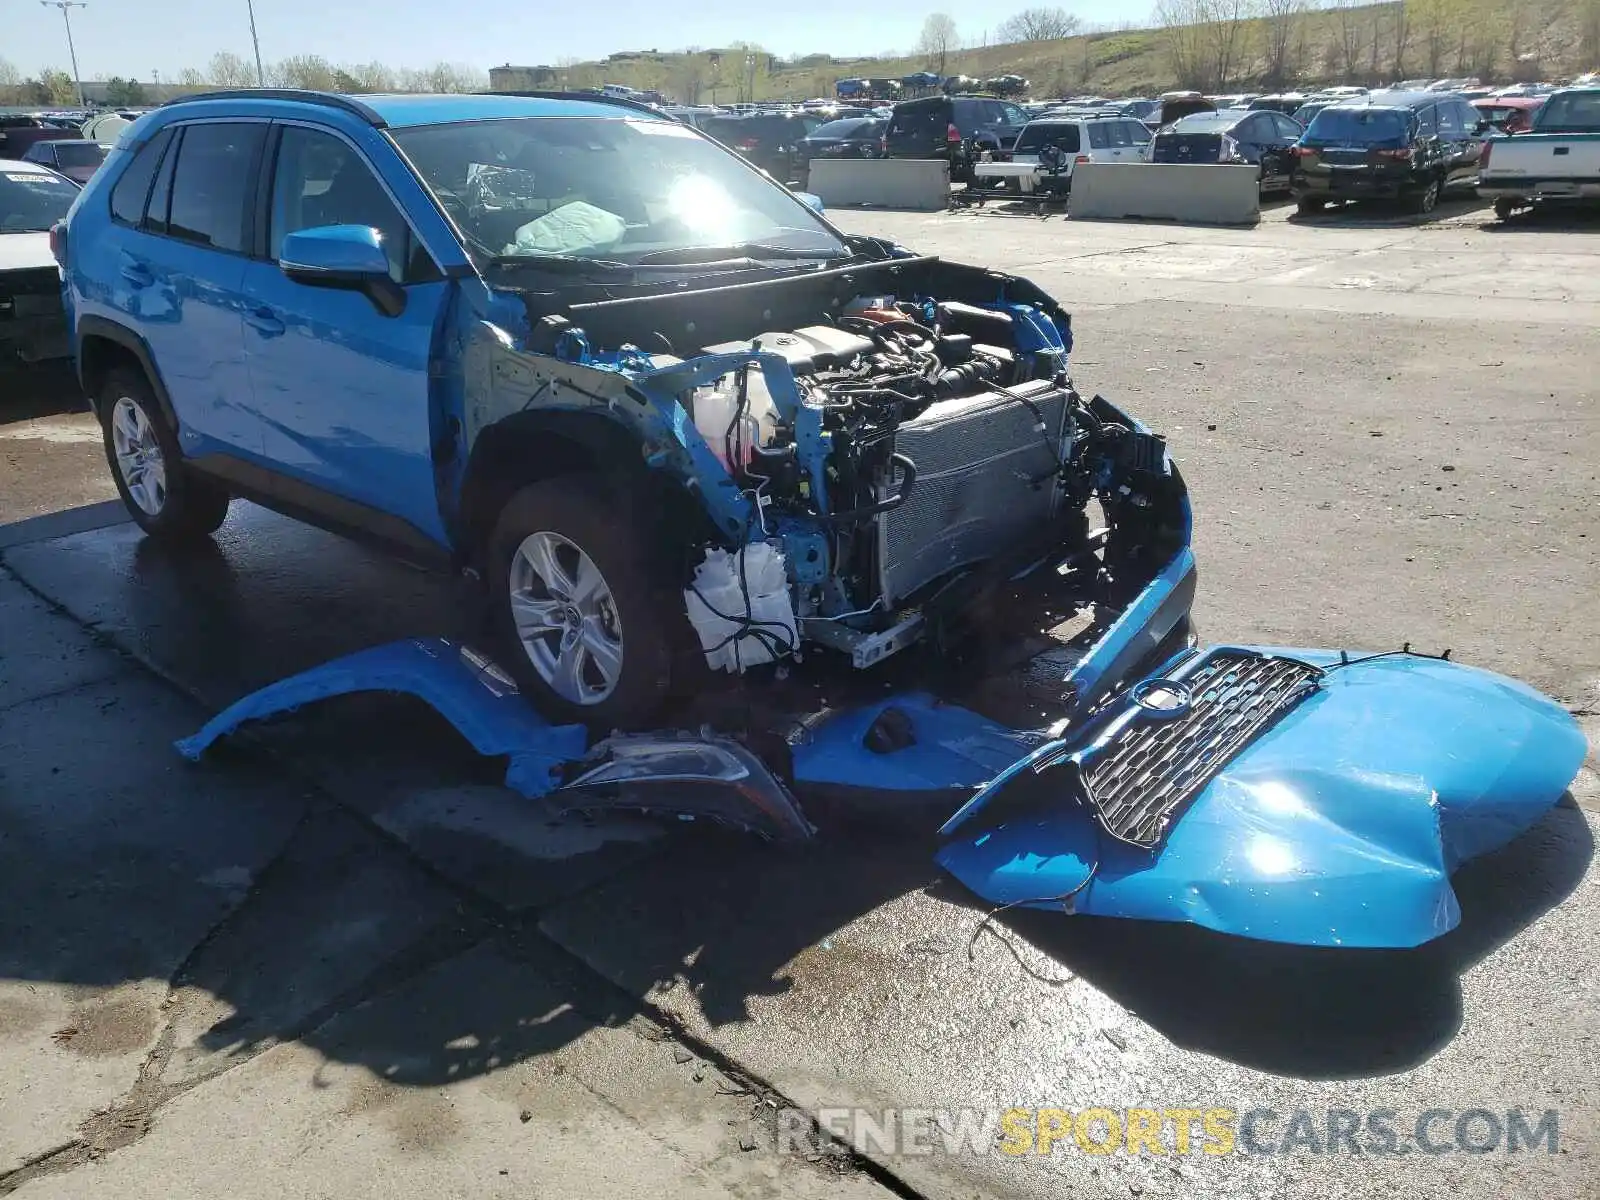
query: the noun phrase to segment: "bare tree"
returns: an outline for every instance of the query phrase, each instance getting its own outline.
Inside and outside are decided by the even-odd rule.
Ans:
[[[1334,7],[1335,21],[1335,41],[1333,47],[1340,75],[1347,83],[1356,73],[1356,65],[1363,41],[1363,24],[1366,14],[1365,0],[1338,0]]]
[[[222,88],[240,88],[254,86],[258,80],[252,64],[247,63],[243,57],[227,51],[222,51],[212,55],[205,73],[208,82]]]
[[[1252,0],[1203,0],[1203,10],[1208,22],[1202,28],[1209,52],[1211,75],[1218,90],[1226,89],[1244,59],[1248,57],[1247,41],[1252,11]]]
[[[1205,87],[1209,85],[1205,72],[1202,26],[1207,0],[1160,0],[1155,17],[1162,27],[1166,50],[1173,76],[1179,84],[1188,87]]]
[[[1392,16],[1392,79],[1398,81],[1405,78],[1407,57],[1413,31],[1412,27],[1413,9],[1411,5],[1403,0],[1394,5]]]
[[[685,105],[697,105],[710,75],[710,65],[705,55],[697,49],[689,49],[675,66],[671,87],[678,100]]]
[[[1600,0],[1579,0],[1577,8],[1581,61],[1585,67],[1591,67],[1596,64],[1600,64]]]
[[[1064,39],[1075,35],[1082,27],[1081,19],[1059,7],[1035,7],[1022,10],[1000,24],[996,30],[996,41],[1000,43],[1014,43]]]
[[[916,51],[926,62],[927,66],[941,75],[945,74],[951,53],[958,48],[957,30],[954,20],[946,13],[932,13],[925,20]]]
[[[272,86],[309,90],[330,91],[338,89],[335,67],[325,59],[316,55],[296,55],[270,65],[266,73]]]
[[[1265,81],[1272,86],[1283,87],[1296,74],[1299,66],[1296,56],[1301,41],[1296,36],[1304,24],[1309,0],[1262,0],[1262,14],[1264,25]]]
[[[354,90],[365,93],[381,93],[394,91],[397,85],[395,72],[386,65],[378,62],[346,66],[344,70],[356,83]]]

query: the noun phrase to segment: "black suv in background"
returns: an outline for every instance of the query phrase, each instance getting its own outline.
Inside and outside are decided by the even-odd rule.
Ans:
[[[1432,213],[1442,195],[1452,186],[1474,187],[1488,125],[1467,101],[1450,93],[1379,92],[1330,105],[1315,115],[1296,147],[1291,186],[1302,215],[1316,212],[1332,201],[1375,199],[1401,200],[1417,213]]]
[[[800,142],[828,119],[824,115],[798,112],[709,117],[699,123],[700,130],[734,150],[781,184],[793,184],[804,174],[806,165]]]
[[[959,96],[935,96],[896,104],[884,136],[883,155],[891,158],[944,159],[950,162],[952,181],[971,181],[971,165],[983,151],[1009,152],[1029,119],[1027,113],[1016,103],[991,97]]]

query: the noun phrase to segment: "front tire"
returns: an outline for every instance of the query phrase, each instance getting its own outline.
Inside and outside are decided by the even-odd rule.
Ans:
[[[117,489],[133,520],[151,537],[173,542],[190,542],[207,537],[225,521],[231,498],[225,489],[185,465],[176,437],[143,373],[121,368],[110,372],[100,390],[97,407],[101,417],[105,451]]]
[[[688,625],[681,591],[673,587],[640,514],[617,500],[627,489],[593,475],[570,475],[532,484],[514,494],[501,513],[489,540],[487,571],[493,631],[502,662],[530,703],[555,721],[584,724],[603,732],[648,722],[669,695],[675,635]]]

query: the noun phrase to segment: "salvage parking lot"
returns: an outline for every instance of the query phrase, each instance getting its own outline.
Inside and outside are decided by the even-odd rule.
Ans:
[[[393,697],[341,700],[250,734],[200,768],[181,765],[169,744],[246,690],[363,645],[460,628],[449,587],[240,504],[210,554],[174,557],[142,542],[115,511],[79,507],[112,494],[90,423],[61,384],[37,394],[1,415],[0,721],[13,751],[0,769],[0,905],[12,918],[0,955],[0,1066],[23,1090],[0,1116],[0,1189],[24,1196],[235,1194],[583,1195],[648,1186],[667,1195],[1589,1195],[1600,1185],[1594,829],[1600,796],[1592,769],[1536,830],[1461,875],[1462,928],[1418,952],[1345,954],[1261,945],[1184,929],[1006,912],[980,934],[981,908],[929,863],[926,846],[864,833],[793,850],[635,819],[562,820],[510,794],[425,708]],[[1458,201],[1423,223],[1376,209],[1301,221],[1274,207],[1253,230],[1087,223],[985,210],[951,214],[833,213],[844,228],[1031,277],[1075,313],[1075,376],[1166,434],[1194,496],[1203,640],[1438,650],[1527,680],[1581,713],[1592,742],[1599,731],[1600,417],[1600,222],[1493,222],[1482,207]],[[909,1153],[877,1143],[860,1159],[774,1153],[774,1111],[788,1102],[813,1109],[1271,1109],[1248,1155],[1086,1154],[1068,1137],[1051,1154]],[[1327,1138],[1328,1110],[1387,1110],[1405,1132],[1428,1110],[1558,1113],[1557,1150],[1352,1155]],[[1299,1109],[1322,1136],[1282,1145]]]

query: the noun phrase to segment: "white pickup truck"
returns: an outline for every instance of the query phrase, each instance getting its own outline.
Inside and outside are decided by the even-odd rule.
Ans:
[[[1600,86],[1567,89],[1553,93],[1536,115],[1529,132],[1487,140],[1481,159],[1478,189],[1480,196],[1494,201],[1496,214],[1503,220],[1521,208],[1551,202],[1600,201]]]

